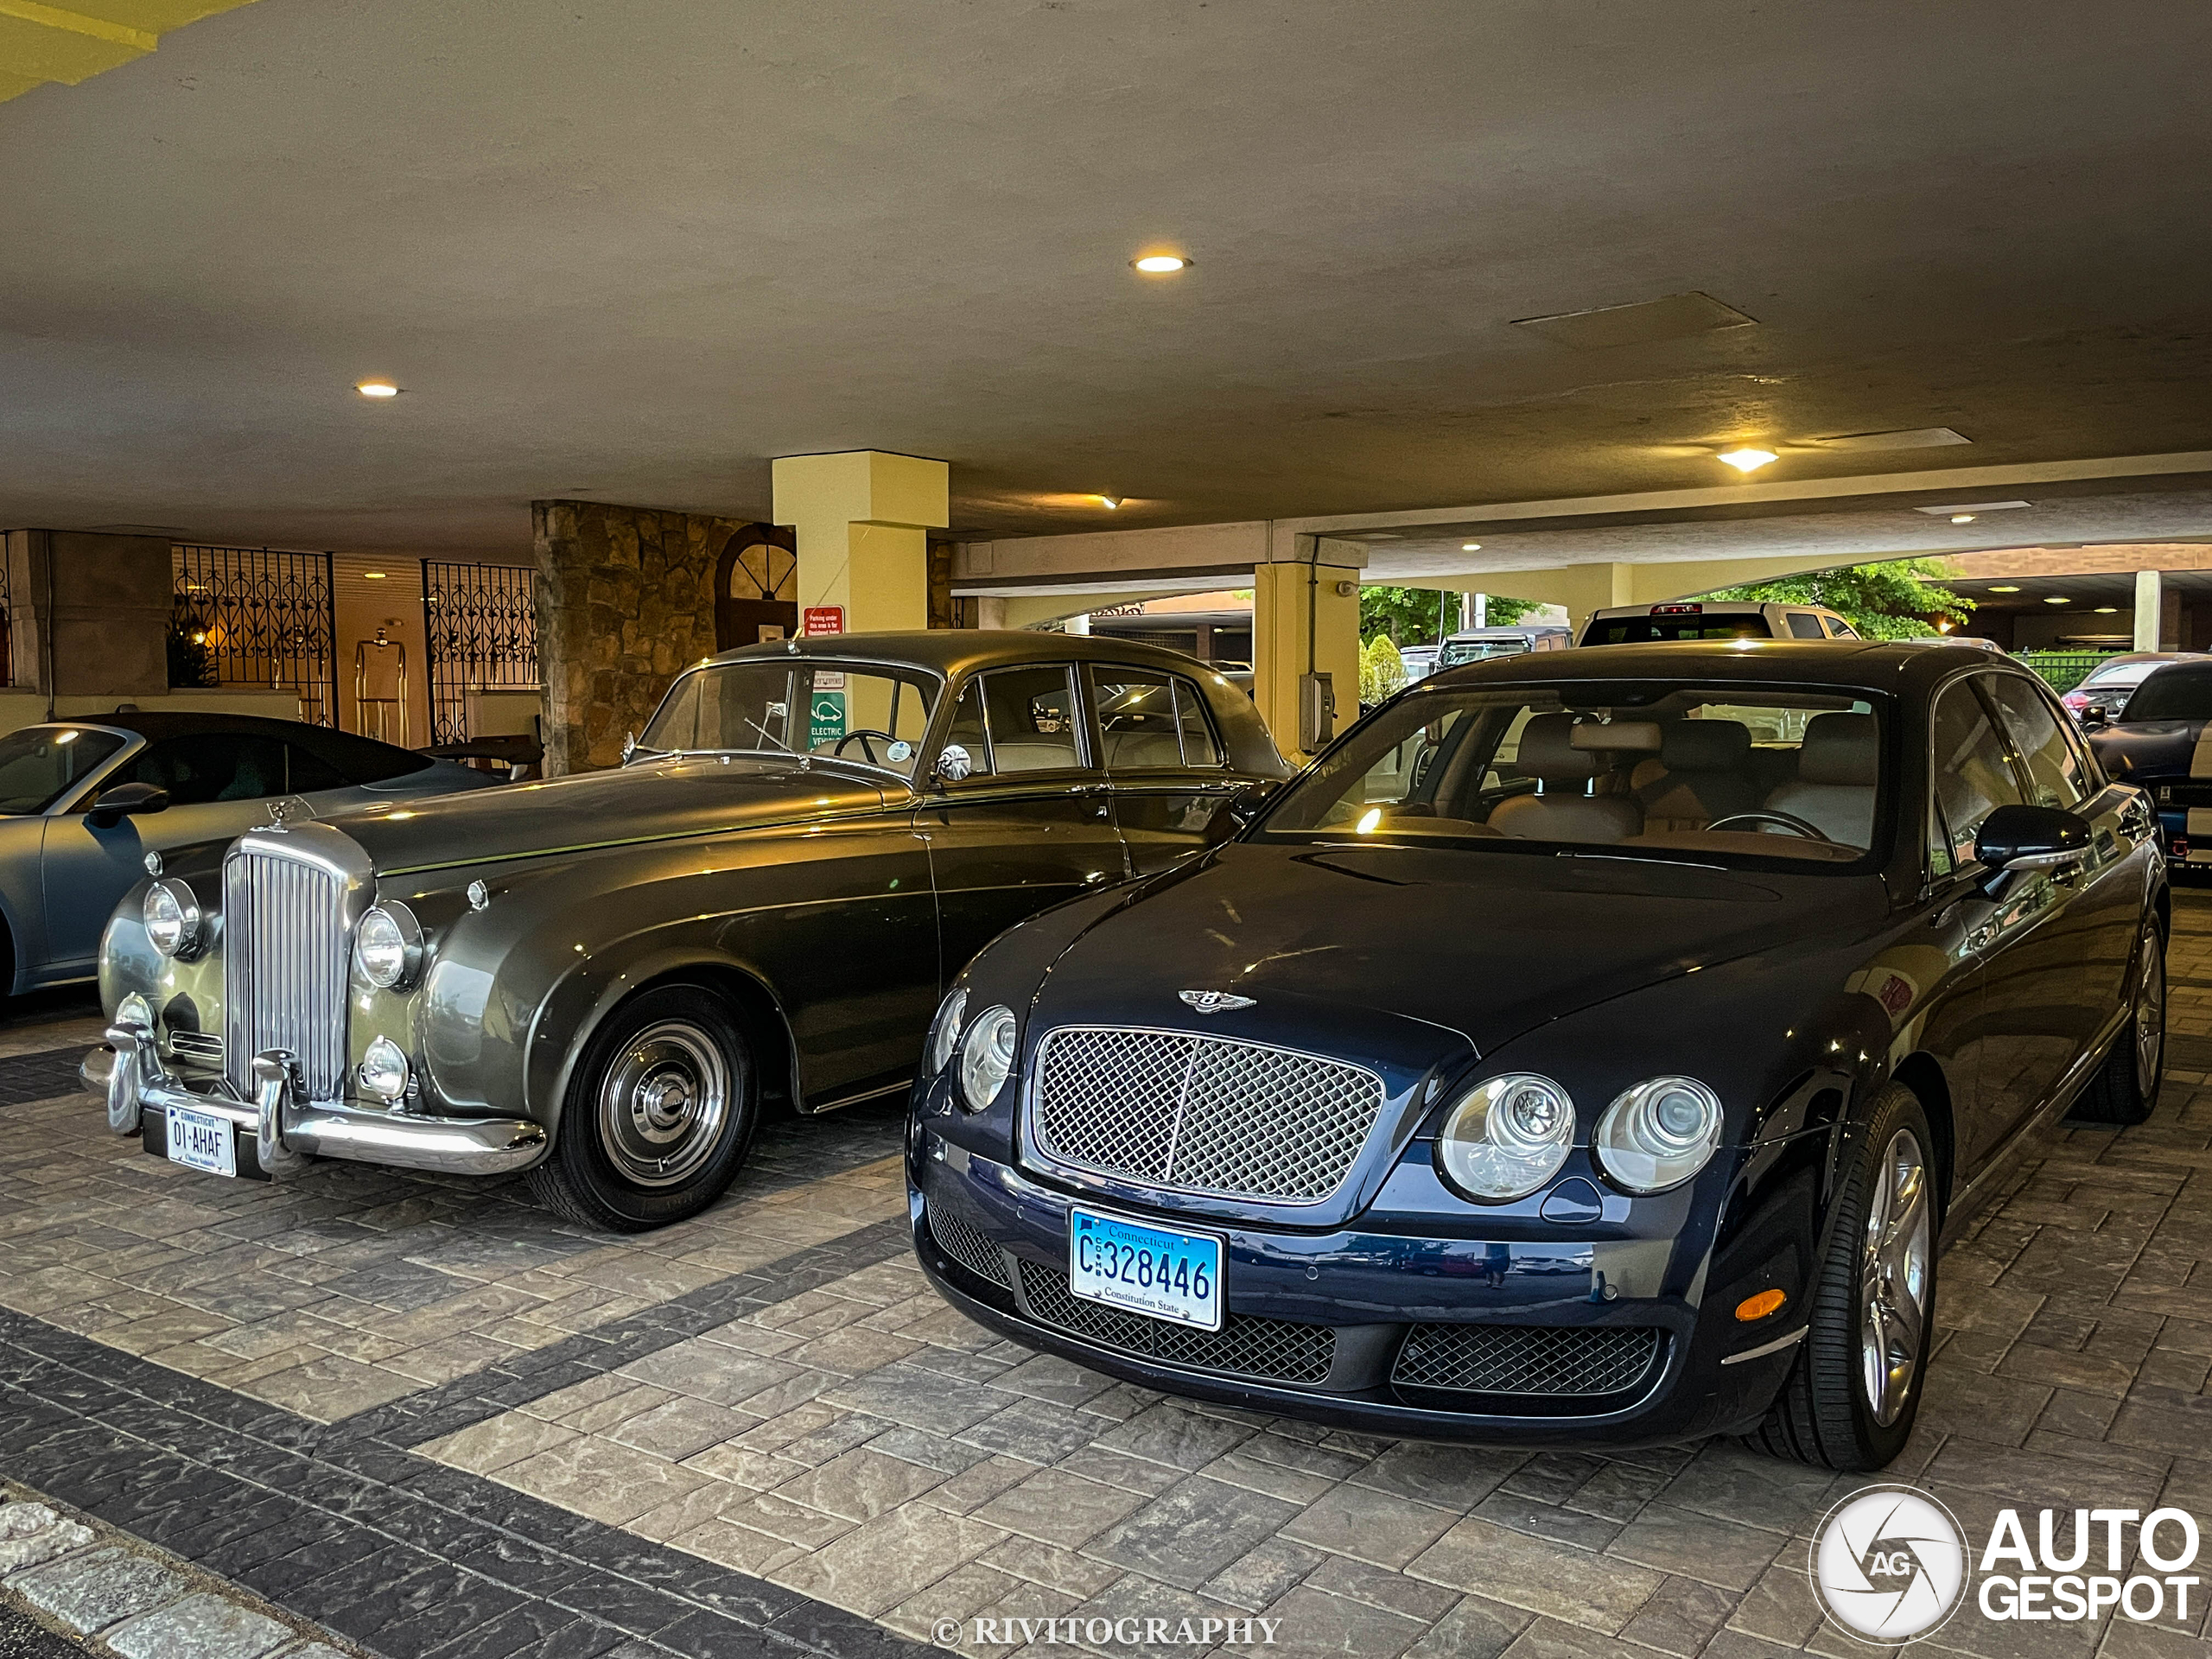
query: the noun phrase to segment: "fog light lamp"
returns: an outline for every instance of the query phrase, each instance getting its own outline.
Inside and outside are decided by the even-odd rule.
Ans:
[[[410,1068],[404,1051],[389,1038],[380,1036],[372,1040],[356,1071],[365,1092],[388,1102],[397,1102],[405,1095],[410,1077]]]

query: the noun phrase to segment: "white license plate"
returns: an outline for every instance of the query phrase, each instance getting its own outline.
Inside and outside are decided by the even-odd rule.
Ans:
[[[168,1108],[167,1121],[168,1157],[172,1161],[196,1170],[227,1177],[236,1177],[235,1139],[232,1123],[222,1117],[181,1108]]]
[[[1221,1329],[1224,1312],[1222,1241],[1216,1236],[1187,1233],[1129,1221],[1076,1207],[1070,1211],[1070,1293],[1087,1300],[1211,1331]]]

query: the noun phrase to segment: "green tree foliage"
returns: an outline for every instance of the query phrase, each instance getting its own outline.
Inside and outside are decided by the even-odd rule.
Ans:
[[[1405,685],[1406,678],[1402,660],[1396,646],[1387,633],[1378,633],[1361,649],[1359,701],[1363,706],[1374,706],[1393,695]]]
[[[1455,592],[1442,594],[1438,590],[1384,585],[1362,586],[1360,596],[1360,631],[1363,636],[1385,635],[1400,646],[1435,642],[1439,638],[1440,608],[1444,612],[1442,636],[1459,631],[1460,595]],[[1506,626],[1539,607],[1535,602],[1493,594],[1487,598],[1486,623],[1490,626]]]
[[[1923,558],[1885,562],[1818,571],[1719,590],[1703,596],[1710,599],[1766,603],[1808,603],[1824,606],[1842,614],[1863,637],[1883,639],[1925,637],[1940,632],[1933,620],[1966,621],[1974,602],[1940,585],[1950,575],[1942,560]]]

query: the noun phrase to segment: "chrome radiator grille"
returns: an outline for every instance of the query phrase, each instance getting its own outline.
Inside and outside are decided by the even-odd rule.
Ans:
[[[1380,1076],[1364,1068],[1249,1042],[1139,1028],[1067,1027],[1051,1033],[1041,1048],[1033,1121],[1038,1146],[1049,1158],[1071,1166],[1196,1194],[1298,1203],[1325,1199],[1342,1185],[1381,1111],[1385,1090]]]
[[[342,882],[328,870],[269,849],[251,837],[225,861],[222,941],[225,977],[226,1077],[242,1094],[251,1095],[252,1058],[267,1049],[287,1049],[296,1056],[312,1097],[327,1100],[339,1096],[345,1067],[348,948]]]

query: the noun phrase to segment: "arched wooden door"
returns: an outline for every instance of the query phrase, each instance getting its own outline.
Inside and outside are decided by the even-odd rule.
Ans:
[[[791,637],[798,631],[798,615],[794,594],[796,565],[795,529],[754,524],[733,533],[719,558],[715,585],[715,624],[718,651]]]

